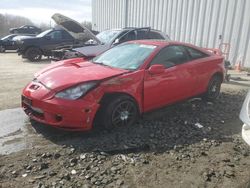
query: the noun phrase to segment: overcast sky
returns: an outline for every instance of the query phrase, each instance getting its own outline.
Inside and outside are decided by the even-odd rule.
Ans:
[[[40,22],[49,23],[50,21],[51,16],[55,13],[59,13],[63,14],[80,22],[87,21],[91,21],[91,0],[0,0],[0,13],[5,14],[5,13],[10,14],[23,16],[28,18],[33,22],[37,24],[42,23]]]

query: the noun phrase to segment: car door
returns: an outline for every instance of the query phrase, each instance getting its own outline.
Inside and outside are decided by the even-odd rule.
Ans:
[[[187,46],[185,46],[185,50],[186,48],[188,55],[189,53],[190,61],[192,61],[192,65],[194,66],[194,71],[197,78],[197,82],[196,82],[194,90],[192,91],[193,95],[201,93],[205,91],[209,80],[211,75],[210,71],[213,66],[213,63],[211,62],[210,61],[209,55],[206,54],[197,49]]]
[[[43,40],[42,49],[44,49],[44,51],[50,52],[50,51],[55,49],[61,47],[69,45],[73,45],[73,37],[69,38],[63,38],[64,36],[64,32],[66,31],[60,30],[55,30],[51,32],[44,37],[43,36]]]
[[[150,69],[145,70],[144,83],[144,110],[147,111],[164,106],[168,104],[173,103],[179,100],[190,97],[192,89],[194,86],[196,81],[196,77],[193,73],[193,68],[192,64],[188,63],[189,59],[188,55],[183,47],[179,45],[172,45],[164,48],[158,53],[150,63],[149,67],[153,65],[160,64],[165,66],[164,72],[157,74],[152,75],[149,70]]]

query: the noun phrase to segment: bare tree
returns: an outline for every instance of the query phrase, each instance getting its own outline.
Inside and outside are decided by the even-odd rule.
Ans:
[[[9,34],[9,30],[10,28],[19,27],[23,25],[29,24],[30,25],[34,25],[29,19],[24,17],[12,15],[6,14],[0,14],[0,35],[1,37],[6,35]]]

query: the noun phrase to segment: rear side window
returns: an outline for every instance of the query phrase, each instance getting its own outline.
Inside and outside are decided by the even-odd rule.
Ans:
[[[191,58],[191,60],[193,60],[201,58],[207,57],[208,55],[200,51],[193,48],[187,47],[185,47],[189,54]]]
[[[55,40],[59,40],[62,39],[62,32],[60,31],[53,31],[47,35],[51,37],[51,39]]]
[[[164,39],[164,37],[159,33],[154,31],[150,31],[148,34],[148,39]]]
[[[152,59],[151,65],[155,64],[159,64],[163,65],[167,68],[180,64],[187,62],[189,59],[183,47],[181,46],[168,46],[160,51],[153,60]]]
[[[143,30],[138,30],[137,33],[137,40],[141,40],[146,39],[146,35],[147,31]]]

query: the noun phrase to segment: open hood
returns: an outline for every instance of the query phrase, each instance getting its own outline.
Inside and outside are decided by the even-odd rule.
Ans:
[[[63,15],[58,13],[55,13],[52,17],[53,20],[64,29],[70,33],[75,39],[80,40],[84,42],[85,42],[91,39],[95,41],[100,44],[102,44],[101,43],[97,37],[88,29],[79,23],[74,20]]]

